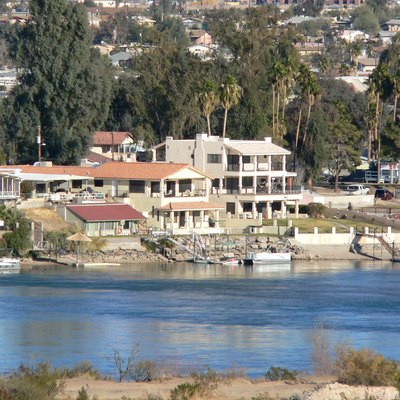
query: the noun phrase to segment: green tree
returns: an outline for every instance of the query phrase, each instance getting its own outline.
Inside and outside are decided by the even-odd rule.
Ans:
[[[335,119],[329,124],[327,137],[330,149],[328,162],[332,167],[335,178],[335,191],[338,191],[339,177],[340,174],[343,169],[351,169],[360,164],[360,143],[362,143],[363,134],[352,123],[344,104],[340,102],[336,102],[335,107],[339,114],[333,118]]]
[[[219,103],[218,89],[217,85],[213,80],[207,79],[204,84],[203,90],[198,94],[198,100],[203,114],[206,118],[208,131],[208,136],[211,136],[211,132],[210,115],[215,109]]]
[[[224,117],[222,137],[225,138],[226,132],[227,115],[229,110],[230,109],[239,103],[241,96],[242,98],[243,91],[242,87],[237,84],[236,79],[232,76],[228,76],[225,81],[225,82],[221,84],[220,101],[222,106],[224,110]]]
[[[363,5],[355,9],[353,13],[354,22],[353,23],[354,28],[361,30],[369,34],[375,34],[379,31],[380,25],[378,19],[371,8],[367,5]]]
[[[58,163],[66,164],[75,162],[84,155],[90,143],[91,135],[94,130],[100,128],[108,114],[111,85],[111,75],[108,65],[97,52],[90,49],[91,37],[84,6],[62,0],[32,0],[30,3],[31,19],[26,25],[19,28],[12,49],[12,53],[16,61],[22,68],[19,82],[5,102],[3,117],[6,147],[11,162],[31,162],[36,160],[37,148],[36,136],[40,125],[43,139],[46,145],[43,149],[43,156]]]

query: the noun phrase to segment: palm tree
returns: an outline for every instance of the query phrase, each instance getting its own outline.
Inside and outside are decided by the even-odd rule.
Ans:
[[[390,78],[392,85],[392,90],[394,101],[393,115],[393,119],[394,123],[396,121],[397,107],[398,97],[400,94],[400,70],[397,70]]]
[[[307,65],[301,64],[298,77],[300,88],[303,94],[306,98],[308,107],[307,112],[306,120],[304,128],[303,140],[303,144],[305,143],[307,134],[308,125],[310,120],[311,110],[315,102],[316,97],[320,94],[320,87],[317,80],[316,76]]]
[[[227,116],[228,110],[239,103],[241,96],[242,98],[243,91],[242,87],[237,84],[236,79],[232,76],[228,76],[223,84],[221,84],[220,103],[225,110],[224,115],[223,134],[223,138],[225,138],[226,130]]]
[[[206,118],[207,122],[208,132],[208,136],[211,136],[211,131],[210,116],[211,114],[219,104],[219,99],[216,82],[207,79],[204,84],[203,91],[198,94],[198,100],[202,112]]]

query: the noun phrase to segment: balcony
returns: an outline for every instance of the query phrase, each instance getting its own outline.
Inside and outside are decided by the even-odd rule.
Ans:
[[[268,162],[263,162],[265,163],[244,163],[242,164],[242,168],[240,170],[240,164],[228,164],[227,169],[227,171],[232,171],[237,172],[241,171],[245,172],[262,171],[283,171],[283,163],[281,162],[273,162],[271,165],[271,170]]]
[[[219,188],[212,188],[212,194],[226,194],[249,195],[273,195],[278,194],[276,195],[287,194],[297,194],[301,193],[301,186],[294,186],[290,189],[286,188],[284,192],[282,188],[277,187],[271,188],[270,194],[267,187],[258,186],[255,191],[253,187],[246,187],[239,190],[239,188],[222,188],[222,191],[219,190]]]
[[[183,192],[179,192],[171,191],[164,193],[164,197],[202,197],[206,196],[206,191],[201,189],[195,189],[193,190],[187,190]],[[153,192],[152,197],[160,197],[160,193],[154,193]]]

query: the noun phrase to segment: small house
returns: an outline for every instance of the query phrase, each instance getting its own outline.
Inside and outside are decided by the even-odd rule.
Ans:
[[[86,235],[91,236],[125,236],[138,234],[146,219],[142,214],[127,204],[112,204],[100,203],[98,204],[85,204],[69,205],[65,206],[65,212],[64,219],[69,222],[74,222],[81,227]]]

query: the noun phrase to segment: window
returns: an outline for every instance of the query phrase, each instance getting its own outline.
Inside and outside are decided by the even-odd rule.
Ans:
[[[226,210],[227,214],[228,212],[232,214],[235,214],[235,203],[231,202],[227,202],[226,205]]]
[[[218,178],[214,179],[212,181],[212,187],[215,188],[219,188],[220,184],[220,179]]]
[[[242,180],[242,186],[245,187],[252,187],[253,185],[253,177],[243,177]]]
[[[239,178],[226,178],[225,182],[225,186],[227,191],[227,193],[237,193],[238,191]]]
[[[179,191],[180,193],[184,193],[186,191],[191,191],[192,187],[192,181],[190,180],[180,180],[179,183]]]
[[[228,160],[228,171],[239,171],[239,156],[237,155],[228,155],[227,162]]]
[[[145,193],[145,181],[134,180],[130,180],[129,183],[129,192],[132,193]]]
[[[72,180],[72,188],[75,189],[82,189],[82,180]]]
[[[94,186],[97,187],[103,187],[104,183],[104,181],[102,180],[94,180]]]
[[[207,154],[207,162],[210,164],[221,164],[222,162],[222,155],[220,154]]]
[[[151,193],[160,193],[160,182],[151,182]]]
[[[252,212],[252,203],[243,203],[243,212]]]
[[[250,156],[242,156],[242,162],[245,163],[250,163]]]

